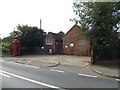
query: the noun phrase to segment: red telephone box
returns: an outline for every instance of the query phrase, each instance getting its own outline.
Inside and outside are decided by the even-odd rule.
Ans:
[[[20,55],[20,41],[18,40],[13,40],[12,43],[12,55]]]

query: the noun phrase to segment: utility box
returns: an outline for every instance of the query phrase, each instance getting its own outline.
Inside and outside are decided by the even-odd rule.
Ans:
[[[12,55],[20,55],[20,41],[18,40],[13,40],[12,43]]]

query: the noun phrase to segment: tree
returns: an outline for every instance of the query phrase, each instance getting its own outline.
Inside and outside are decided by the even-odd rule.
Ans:
[[[92,42],[93,54],[94,59],[111,59],[117,57],[117,47],[118,47],[116,43],[118,42],[117,35],[116,37],[116,32],[120,25],[120,2],[92,2],[86,3],[84,2],[82,3],[78,1],[75,1],[73,4],[73,10],[77,17],[71,20],[76,22],[76,23],[81,25],[84,31],[85,32],[89,32],[87,33],[91,38]]]
[[[20,39],[20,37],[22,33],[19,31],[14,30],[14,32],[13,30],[10,34],[9,32],[11,39]]]
[[[9,53],[10,54],[11,53],[12,45],[12,41],[15,39],[20,39],[21,32],[17,31],[13,30],[15,31],[11,31],[13,32],[9,33],[9,36],[3,38],[2,41],[2,52],[5,53]]]
[[[23,47],[27,47],[30,53],[31,52],[32,52],[34,47],[39,46],[40,48],[43,44],[43,38],[44,34],[43,36],[44,32],[41,28],[39,31],[38,27],[33,27],[26,25],[21,25],[23,26],[19,25],[18,24],[17,28],[20,33],[21,31],[20,38],[21,44]]]
[[[9,36],[2,39],[2,52],[5,53],[11,53],[12,40],[13,39]]]
[[[21,51],[22,53],[27,51],[26,50],[27,48],[28,52],[31,52],[29,53],[33,52],[33,48],[36,47],[42,47],[43,45],[43,41],[44,33],[45,33],[42,29],[38,29],[38,27],[34,27],[33,25],[33,27],[26,25],[18,25],[17,28],[17,30],[15,30],[10,33],[9,32],[9,36],[2,39],[2,50],[6,52],[10,52],[11,51],[12,43],[13,40],[16,39],[20,40],[21,44],[20,47],[21,45]],[[22,47],[25,47],[26,49],[22,49]]]
[[[62,31],[58,32],[57,34],[63,35],[66,34]]]

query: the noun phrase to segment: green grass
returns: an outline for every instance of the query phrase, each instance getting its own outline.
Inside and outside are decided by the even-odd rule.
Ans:
[[[0,57],[10,56],[10,54],[6,53],[0,53]]]

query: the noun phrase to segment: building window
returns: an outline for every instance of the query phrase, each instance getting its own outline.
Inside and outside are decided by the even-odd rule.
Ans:
[[[65,43],[66,46],[70,45],[69,44],[68,40],[66,40]]]
[[[74,43],[70,43],[70,46],[73,47],[74,45]]]
[[[78,45],[86,45],[86,39],[80,39],[77,41]]]
[[[65,48],[68,48],[69,44],[68,40],[65,40]]]
[[[68,46],[65,46],[65,48],[68,48]]]
[[[52,39],[50,38],[46,38],[46,45],[52,45]]]

